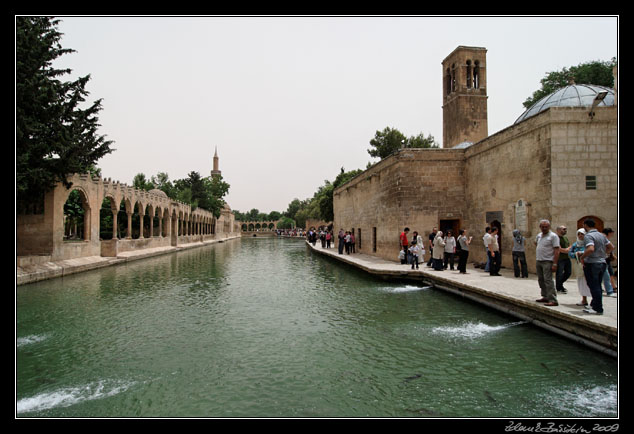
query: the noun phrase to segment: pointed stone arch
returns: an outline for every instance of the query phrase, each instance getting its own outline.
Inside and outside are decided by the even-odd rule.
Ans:
[[[86,241],[91,241],[91,207],[88,193],[81,187],[75,186],[68,190],[64,204],[63,237],[63,241],[75,241],[79,240]]]

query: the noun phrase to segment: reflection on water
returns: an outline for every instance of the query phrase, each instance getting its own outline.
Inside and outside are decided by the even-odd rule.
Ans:
[[[511,318],[424,285],[388,283],[374,279],[354,269],[312,254],[300,240],[260,239],[238,240],[19,287],[17,291],[17,385],[16,412],[19,417],[516,417],[613,417],[617,415],[617,361]]]

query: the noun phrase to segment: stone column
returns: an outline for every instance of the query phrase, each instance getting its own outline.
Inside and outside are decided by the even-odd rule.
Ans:
[[[89,207],[88,206],[84,206],[84,227],[83,240],[88,242],[91,238],[91,211]]]
[[[132,213],[130,212],[125,213],[127,214],[128,222],[126,230],[126,239],[130,239],[132,238],[131,233],[132,217]]]
[[[114,210],[112,210],[113,218],[113,232],[112,237],[113,239],[117,239],[117,233],[118,225],[117,221],[118,211]]]
[[[144,238],[143,229],[144,229],[143,226],[144,214],[139,213],[140,221],[140,233],[139,237],[140,239]]]

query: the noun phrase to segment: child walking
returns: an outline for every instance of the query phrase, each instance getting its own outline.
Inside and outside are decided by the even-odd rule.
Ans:
[[[414,269],[414,265],[418,270],[419,268],[419,256],[421,252],[420,247],[415,239],[411,242],[411,246],[409,249],[410,253],[411,252],[413,257],[412,262],[412,267],[410,268]]]

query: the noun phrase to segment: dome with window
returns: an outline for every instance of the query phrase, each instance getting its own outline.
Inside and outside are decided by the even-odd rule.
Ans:
[[[551,107],[591,107],[596,97],[603,92],[607,92],[603,100],[599,102],[598,107],[609,106],[614,106],[614,89],[603,86],[584,84],[570,84],[542,98],[525,111],[515,122],[515,124],[544,111]]]

